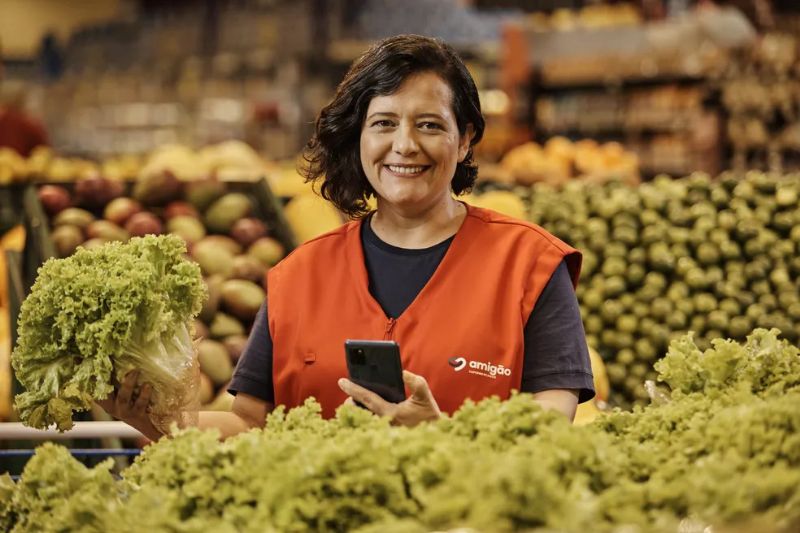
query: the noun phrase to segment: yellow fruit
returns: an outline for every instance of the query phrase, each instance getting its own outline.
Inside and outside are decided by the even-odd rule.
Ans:
[[[23,251],[25,243],[25,229],[23,225],[17,225],[5,233],[0,239],[0,248],[21,252]]]
[[[284,207],[284,214],[298,242],[302,243],[334,229],[343,224],[343,219],[340,213],[333,205],[314,193],[306,193],[295,197]]]
[[[493,210],[511,217],[523,220],[527,220],[527,210],[523,201],[514,193],[507,191],[495,190],[497,191],[490,191],[478,196],[474,195],[463,196],[463,200],[470,204],[475,206]]]
[[[313,194],[312,184],[305,182],[303,177],[297,171],[292,161],[291,166],[288,164],[282,165],[280,169],[267,175],[271,189],[276,196],[280,197],[289,198],[304,194]]]
[[[592,400],[578,405],[573,422],[574,425],[585,425],[591,422],[599,416],[603,412],[598,409],[594,399]]]
[[[562,157],[560,158],[572,159],[574,156],[575,148],[572,142],[567,138],[560,136],[556,136],[549,139],[545,144],[544,148],[548,155]]]
[[[610,390],[610,387],[606,370],[603,360],[595,350],[591,347],[589,347],[589,353],[592,371],[594,378],[594,384],[596,392],[596,399],[607,403]]]

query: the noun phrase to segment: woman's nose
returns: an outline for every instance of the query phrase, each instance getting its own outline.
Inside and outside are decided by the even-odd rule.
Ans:
[[[395,130],[392,149],[396,153],[400,155],[408,155],[416,153],[419,149],[419,147],[415,135],[414,129],[404,125],[402,125]]]

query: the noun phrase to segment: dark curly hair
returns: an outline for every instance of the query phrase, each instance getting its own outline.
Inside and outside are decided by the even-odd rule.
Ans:
[[[321,183],[320,193],[353,219],[368,213],[367,200],[374,192],[363,170],[360,159],[360,136],[368,105],[373,97],[393,94],[409,76],[424,72],[434,72],[448,84],[453,94],[453,109],[460,135],[464,135],[470,123],[475,131],[467,155],[458,165],[450,186],[456,195],[471,190],[477,176],[477,166],[473,160],[472,147],[482,139],[485,123],[481,111],[477,88],[467,69],[453,48],[440,40],[416,35],[399,35],[384,40],[374,45],[354,62],[338,87],[332,101],[322,109],[316,121],[315,133],[305,147],[300,173],[310,182]]]

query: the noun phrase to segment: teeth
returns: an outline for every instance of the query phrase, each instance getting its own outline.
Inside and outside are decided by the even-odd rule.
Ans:
[[[392,172],[400,174],[414,174],[422,172],[425,168],[421,166],[408,167],[406,166],[400,166],[388,165],[388,167]]]

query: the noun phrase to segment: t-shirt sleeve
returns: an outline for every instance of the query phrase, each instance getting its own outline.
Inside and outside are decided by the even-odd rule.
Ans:
[[[247,344],[238,362],[228,389],[231,394],[235,395],[240,392],[250,395],[274,404],[273,371],[273,345],[268,326],[267,305],[263,302],[255,318]]]
[[[593,398],[595,394],[591,365],[578,303],[566,264],[562,261],[543,290],[533,309],[525,326],[524,335],[524,358],[521,391],[533,393],[553,389],[570,389],[578,391],[580,404]]]

